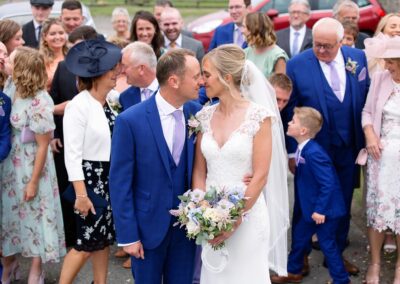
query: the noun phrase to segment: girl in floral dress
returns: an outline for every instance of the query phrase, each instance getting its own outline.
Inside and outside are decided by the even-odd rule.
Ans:
[[[41,264],[50,261],[58,261],[65,253],[65,246],[62,217],[53,157],[50,151],[49,144],[54,127],[53,112],[54,105],[45,88],[47,78],[43,56],[36,50],[20,46],[13,57],[13,80],[15,84],[15,93],[11,94],[12,104],[11,118],[12,132],[12,148],[10,154],[4,162],[0,180],[2,213],[1,226],[1,242],[4,259],[4,277],[9,277],[11,271],[15,269],[15,255],[20,254],[25,257],[31,257],[32,261],[28,280],[28,284],[44,283],[44,275]],[[3,278],[3,283],[9,283],[10,278]]]

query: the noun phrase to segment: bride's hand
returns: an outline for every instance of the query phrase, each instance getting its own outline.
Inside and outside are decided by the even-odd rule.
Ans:
[[[228,232],[226,231],[223,232],[217,236],[213,239],[208,241],[210,245],[214,246],[214,247],[219,245],[226,240],[231,237],[240,225],[242,222],[242,218],[239,218],[234,225],[234,229],[233,230]]]

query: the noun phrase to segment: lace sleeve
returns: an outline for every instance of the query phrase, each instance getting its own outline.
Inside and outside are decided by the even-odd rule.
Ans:
[[[196,119],[200,122],[201,128],[201,132],[204,133],[209,131],[210,119],[211,121],[212,114],[214,111],[216,107],[216,105],[211,105],[213,106],[204,106],[196,115]]]
[[[269,117],[274,118],[275,116],[276,115],[264,107],[260,105],[253,103],[252,105],[247,119],[241,130],[241,132],[250,136],[255,136],[258,131],[260,128],[261,124],[265,119]]]

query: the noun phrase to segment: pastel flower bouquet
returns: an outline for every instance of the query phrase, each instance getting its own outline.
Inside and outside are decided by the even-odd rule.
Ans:
[[[245,198],[243,189],[239,187],[233,188],[229,188],[223,187],[219,188],[215,187],[212,187],[206,192],[200,189],[189,190],[182,195],[177,197],[181,200],[178,209],[170,210],[170,213],[178,218],[178,222],[174,224],[185,228],[189,239],[195,239],[198,245],[212,239],[220,234],[224,231],[228,232],[234,230],[234,224],[238,218],[242,218],[245,204]],[[217,250],[223,248],[225,244],[222,243],[217,246],[213,246],[213,250]]]

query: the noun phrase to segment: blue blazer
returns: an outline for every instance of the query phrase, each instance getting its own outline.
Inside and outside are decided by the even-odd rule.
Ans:
[[[212,38],[208,51],[210,51],[220,45],[225,44],[229,44],[234,43],[234,30],[235,26],[234,22],[231,22],[224,25],[217,27]],[[244,42],[242,48],[246,48],[248,43]]]
[[[0,91],[0,162],[4,160],[8,155],[10,151],[11,147],[11,129],[10,120],[11,106],[11,102],[10,98]]]
[[[345,206],[339,180],[332,162],[328,155],[323,148],[311,139],[304,147],[301,152],[302,161],[297,165],[295,176],[295,202],[299,204],[301,209],[302,215],[305,220],[311,222],[315,222],[310,218],[314,212],[324,215],[328,218],[337,218],[345,215]]]
[[[322,114],[324,121],[322,128],[315,139],[326,150],[330,148],[329,120],[329,116],[325,93],[323,88],[324,84],[328,84],[319,63],[312,49],[309,49],[294,57],[287,62],[287,74],[293,82],[293,90],[288,104],[282,113],[282,117],[284,122],[284,126],[287,127],[287,123],[292,119],[294,107],[299,106],[307,106],[315,108]],[[352,122],[354,131],[354,156],[356,157],[361,148],[364,146],[364,136],[361,124],[361,113],[365,103],[370,83],[366,58],[363,51],[345,46],[341,48],[344,59],[345,65],[350,57],[352,61],[356,61],[358,65],[354,75],[350,71],[346,71],[346,91],[351,91],[353,120]],[[295,153],[297,145],[295,140],[287,137],[287,147],[288,153]]]
[[[160,245],[169,229],[171,222],[171,216],[169,211],[173,206],[173,200],[178,197],[173,196],[172,179],[168,157],[169,150],[164,138],[159,114],[154,95],[149,99],[126,110],[117,117],[113,133],[111,154],[110,187],[111,200],[118,244],[126,244],[141,241],[145,249],[152,249]],[[187,184],[191,186],[191,175],[193,166],[194,144],[194,134],[185,140],[188,157],[187,166]],[[186,120],[200,110],[201,106],[194,102],[187,102],[183,108]]]
[[[127,109],[131,106],[132,106],[141,102],[141,91],[139,87],[132,86],[130,87],[120,94],[119,101],[122,107],[122,111],[126,110]]]

